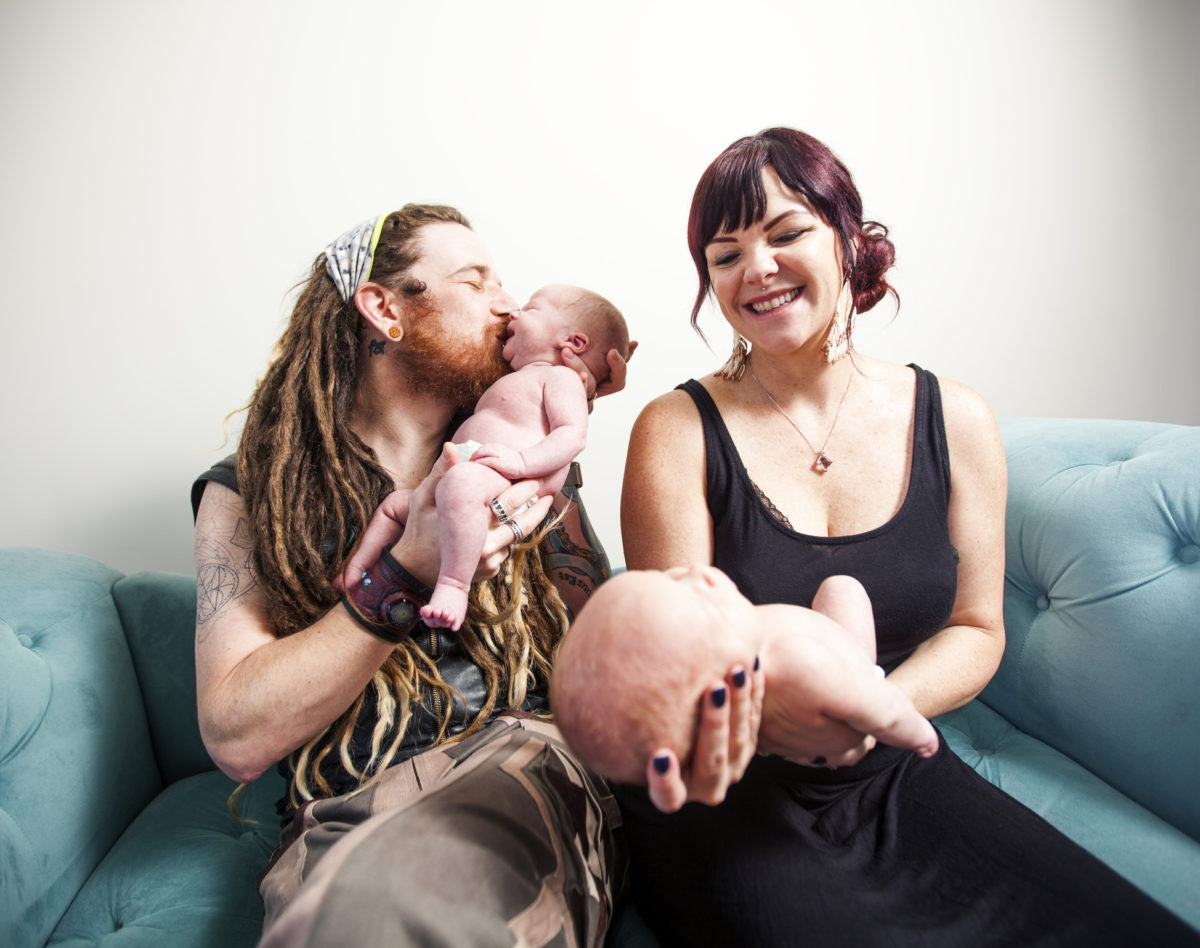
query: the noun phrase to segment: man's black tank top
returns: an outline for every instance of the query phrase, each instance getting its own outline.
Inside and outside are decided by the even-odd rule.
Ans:
[[[885,524],[862,534],[832,537],[805,535],[792,530],[773,514],[755,489],[715,403],[700,383],[693,379],[678,387],[690,394],[700,412],[705,440],[707,500],[714,531],[714,564],[732,578],[749,599],[758,604],[781,602],[810,607],[819,584],[829,575],[847,574],[861,581],[873,603],[879,662],[888,672],[910,655],[917,646],[944,627],[953,607],[957,584],[957,554],[950,542],[947,517],[950,492],[950,472],[940,394],[936,376],[914,365],[916,382],[911,469],[907,493],[899,511]],[[798,466],[807,469],[807,459],[797,452]]]

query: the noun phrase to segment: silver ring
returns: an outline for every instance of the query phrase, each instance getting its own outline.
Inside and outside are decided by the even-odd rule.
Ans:
[[[525,533],[523,529],[516,520],[508,519],[509,520],[503,521],[512,531],[514,535],[514,544],[521,542],[525,537]]]
[[[510,516],[497,496],[490,501],[490,505],[499,523],[510,523]]]

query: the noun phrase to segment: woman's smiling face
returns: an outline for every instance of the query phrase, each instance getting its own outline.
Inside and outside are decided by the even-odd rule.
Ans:
[[[720,309],[735,331],[764,351],[783,354],[809,345],[819,352],[834,312],[843,280],[841,247],[837,232],[815,212],[804,198],[783,184],[769,165],[762,172],[767,205],[761,219],[740,230],[718,232],[705,248],[709,277]]]

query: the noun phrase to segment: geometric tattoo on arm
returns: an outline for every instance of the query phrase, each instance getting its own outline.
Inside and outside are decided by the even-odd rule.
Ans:
[[[226,544],[214,538],[207,538],[198,544],[197,585],[197,626],[204,626],[225,606],[251,591],[257,585],[252,568],[248,526],[244,518],[239,517],[232,536]]]

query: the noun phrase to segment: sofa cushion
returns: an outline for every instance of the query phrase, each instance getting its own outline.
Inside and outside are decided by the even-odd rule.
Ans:
[[[1200,929],[1200,846],[1193,839],[1117,791],[1065,755],[1021,731],[979,700],[937,719],[938,728],[949,747],[982,776],[1030,808],[1190,924]]]
[[[200,738],[197,708],[194,652],[196,583],[193,577],[154,572],[136,574],[119,580],[112,590],[140,682],[154,748],[164,783],[168,783],[215,768]]]
[[[1063,752],[1148,809],[1200,840],[1200,702],[1195,699],[1200,663],[1200,505],[1200,428],[1125,421],[1010,418],[1000,420],[1009,466],[1005,611],[1007,645],[1001,667],[981,699],[1020,729]]]
[[[0,549],[0,944],[43,945],[80,887],[133,818],[161,788],[140,694],[120,620],[109,591],[120,573],[89,558],[46,550]]]
[[[274,804],[282,789],[282,781],[272,774],[249,786],[237,805],[241,821],[230,814],[226,801],[236,785],[216,770],[185,778],[165,789],[132,823],[79,893],[49,943],[57,946],[94,945],[118,932],[121,946],[196,948],[219,945],[225,948],[254,945],[261,932],[263,913],[256,882],[277,842],[279,826]]]

